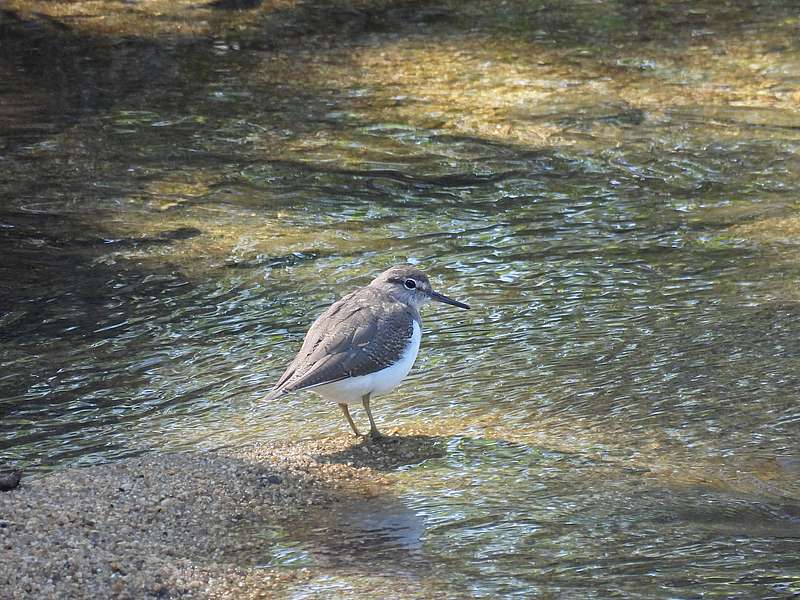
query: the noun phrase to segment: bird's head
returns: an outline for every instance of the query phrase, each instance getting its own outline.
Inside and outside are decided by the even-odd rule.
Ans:
[[[433,290],[428,277],[419,269],[410,265],[401,265],[392,267],[373,280],[370,285],[379,287],[399,300],[413,305],[417,308],[433,300],[464,309],[470,309],[469,305],[455,300]]]

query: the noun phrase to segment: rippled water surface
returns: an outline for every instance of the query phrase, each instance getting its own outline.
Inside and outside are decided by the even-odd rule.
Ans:
[[[346,428],[337,408],[300,393],[272,406],[258,403],[296,350],[309,323],[328,304],[392,264],[409,261],[424,267],[441,291],[474,305],[469,313],[429,306],[424,315],[426,331],[415,369],[401,388],[372,404],[380,422],[429,435],[444,456],[400,469],[398,490],[280,538],[279,551],[253,560],[273,566],[319,568],[316,587],[295,590],[296,597],[379,595],[387,589],[422,595],[667,598],[787,598],[800,594],[800,262],[800,47],[795,3],[603,2],[265,4],[246,10],[204,9],[177,3],[158,12],[94,13],[83,5],[42,4],[49,18],[10,7],[0,18],[0,462],[40,471],[160,450],[208,448],[272,439],[320,437]]]

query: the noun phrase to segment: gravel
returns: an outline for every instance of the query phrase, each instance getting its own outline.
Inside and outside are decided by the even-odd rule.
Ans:
[[[38,478],[26,478],[18,488],[0,494],[0,599],[115,597],[120,598],[268,598],[313,576],[308,569],[257,568],[258,559],[269,555],[270,537],[264,533],[278,526],[290,530],[293,520],[301,519],[313,508],[380,494],[390,482],[390,471],[398,465],[410,464],[442,453],[429,437],[411,436],[377,444],[358,443],[348,436],[307,442],[259,444],[240,449],[201,453],[154,454],[105,465],[66,469]]]

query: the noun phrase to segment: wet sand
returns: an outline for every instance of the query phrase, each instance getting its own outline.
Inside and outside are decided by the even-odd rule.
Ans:
[[[389,483],[388,471],[398,464],[410,464],[441,453],[430,438],[415,436],[369,445],[344,435],[319,441],[258,444],[244,448],[204,453],[155,454],[88,468],[71,468],[38,478],[24,478],[18,489],[0,494],[0,541],[4,558],[0,563],[0,598],[267,598],[312,576],[310,570],[258,567],[258,558],[270,556],[270,530],[289,528],[309,511],[378,495]]]

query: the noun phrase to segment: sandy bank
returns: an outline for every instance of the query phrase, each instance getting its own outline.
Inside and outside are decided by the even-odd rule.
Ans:
[[[310,575],[305,569],[258,568],[258,561],[269,555],[270,537],[258,534],[276,526],[288,527],[313,509],[378,494],[390,483],[387,472],[397,465],[414,463],[441,452],[429,437],[407,437],[392,443],[367,445],[345,436],[310,442],[262,444],[217,452],[150,455],[96,467],[63,470],[37,479],[24,479],[20,488],[0,494],[0,598],[267,598]]]

